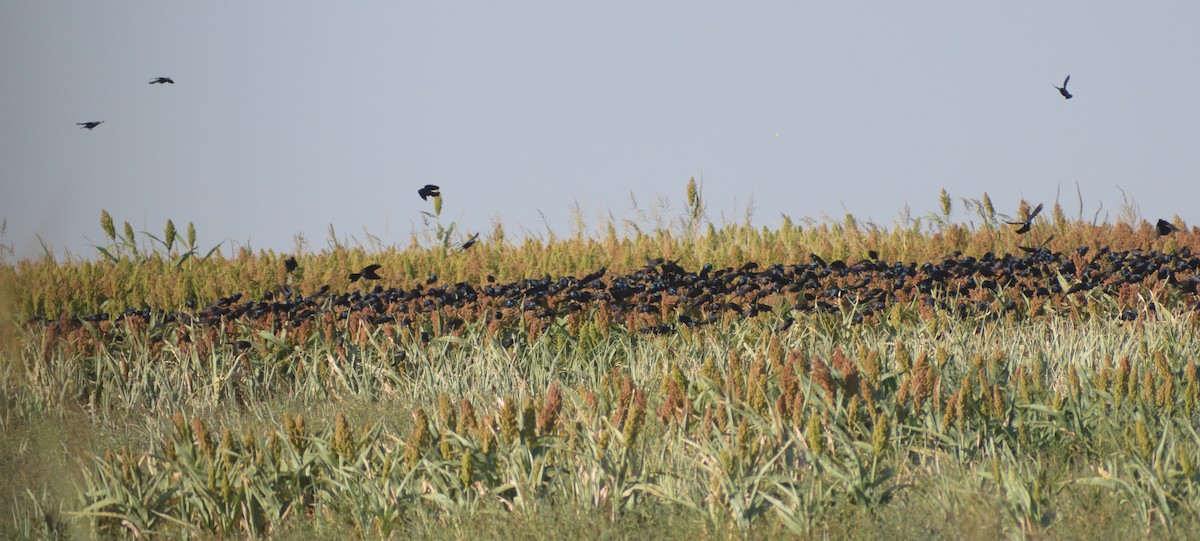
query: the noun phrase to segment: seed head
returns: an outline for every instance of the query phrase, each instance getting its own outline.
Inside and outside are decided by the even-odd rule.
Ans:
[[[116,232],[112,217],[110,215],[107,211],[102,209],[100,222],[102,229],[109,239],[115,241],[116,239]]]
[[[805,439],[810,451],[816,456],[820,456],[823,451],[823,440],[821,432],[821,420],[819,414],[814,411],[810,416],[807,428],[805,434]]]
[[[344,413],[340,411],[336,414],[333,446],[336,453],[342,460],[348,462],[352,460],[357,454],[356,444],[352,429],[346,420]]]
[[[475,464],[473,455],[470,449],[464,449],[460,464],[460,480],[464,487],[469,487],[474,476]]]
[[[519,432],[515,399],[511,398],[502,400],[499,414],[500,432],[501,440],[506,444],[516,441],[519,435]]]
[[[561,391],[557,382],[551,384],[548,390],[545,405],[538,414],[537,423],[538,433],[542,435],[547,435],[551,434],[556,430],[559,416],[563,406],[563,399]]]
[[[193,417],[191,422],[192,426],[192,432],[195,443],[208,458],[212,459],[214,455],[215,449],[214,443],[208,430],[203,423],[198,417]]]
[[[1149,460],[1153,455],[1153,445],[1151,441],[1148,429],[1143,418],[1139,417],[1135,422],[1134,430],[1135,434],[1135,439],[1138,446],[1137,450],[1143,459]]]
[[[526,397],[523,402],[521,413],[521,430],[520,435],[522,439],[528,445],[532,446],[536,438],[536,415],[537,408],[534,403],[530,398]]]
[[[827,403],[832,404],[836,397],[836,390],[835,383],[829,368],[822,360],[813,358],[811,378],[824,391]]]
[[[881,412],[876,416],[872,433],[872,443],[876,456],[882,456],[889,449],[890,439],[890,422],[888,416]]]

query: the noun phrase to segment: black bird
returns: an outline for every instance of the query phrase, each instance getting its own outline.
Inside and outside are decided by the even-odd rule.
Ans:
[[[290,273],[298,268],[298,263],[294,257],[295,256],[289,256],[284,263],[286,273]]]
[[[105,122],[103,121],[92,121],[88,122],[78,123],[76,124],[82,126],[81,130],[82,129],[86,129],[91,130]]]
[[[151,80],[149,84],[174,84],[174,82],[171,78],[167,77],[156,77]]]
[[[1027,253],[1035,253],[1039,252],[1044,249],[1048,244],[1054,237],[1052,234],[1039,245],[1035,247],[1018,246],[1018,248]]]
[[[1161,237],[1170,234],[1179,230],[1176,226],[1169,222],[1163,219],[1158,219],[1156,226],[1157,236]]]
[[[371,264],[364,268],[359,273],[350,273],[349,278],[350,282],[355,282],[360,279],[369,280],[377,280],[382,278],[375,272],[381,268],[381,265],[377,264]]]
[[[596,271],[588,274],[579,280],[579,284],[585,285],[590,283],[604,276],[607,270],[606,266]]]
[[[1017,225],[1021,226],[1015,231],[1018,234],[1023,234],[1029,231],[1033,221],[1043,208],[1043,204],[1039,204],[1034,209],[1024,221],[1010,222],[1005,222],[1011,225]]]
[[[473,246],[477,241],[479,234],[477,233],[472,235],[469,239],[462,243],[461,250],[465,251]]]
[[[422,188],[417,191],[422,200],[427,200],[428,197],[436,197],[440,196],[440,187],[432,184],[427,184]]]
[[[1074,96],[1067,91],[1066,87],[1070,78],[1069,74],[1065,79],[1062,87],[1057,86],[1052,84],[1060,93],[1065,99],[1070,99]]]

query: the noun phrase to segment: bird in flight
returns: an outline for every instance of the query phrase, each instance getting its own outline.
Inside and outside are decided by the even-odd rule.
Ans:
[[[1157,236],[1161,237],[1170,234],[1179,230],[1175,225],[1163,219],[1158,219],[1156,226]]]
[[[369,280],[378,280],[382,278],[375,272],[382,267],[378,264],[372,264],[365,267],[358,273],[350,273],[349,278],[350,282],[355,282],[360,279]]]
[[[1054,235],[1050,235],[1039,245],[1035,247],[1029,246],[1018,246],[1019,249],[1027,253],[1037,253],[1045,249],[1048,244],[1054,237]]]
[[[174,84],[174,81],[169,77],[156,77],[151,80],[149,84]]]
[[[1029,231],[1033,221],[1043,208],[1043,203],[1034,208],[1025,221],[1005,222],[1011,225],[1017,225],[1021,226],[1015,231],[1018,234],[1023,234]]]
[[[1061,87],[1052,84],[1060,93],[1065,99],[1070,99],[1074,96],[1067,91],[1066,87],[1070,79],[1070,74],[1065,79]]]
[[[91,130],[104,122],[105,121],[93,121],[89,122],[76,123],[78,125],[83,127],[80,129],[86,129]]]
[[[427,200],[428,197],[440,197],[440,187],[436,185],[428,184],[422,188],[418,190],[418,193],[423,200]]]
[[[462,243],[461,248],[462,251],[465,251],[473,246],[477,241],[479,234],[480,233],[476,233],[469,238],[469,239]]]

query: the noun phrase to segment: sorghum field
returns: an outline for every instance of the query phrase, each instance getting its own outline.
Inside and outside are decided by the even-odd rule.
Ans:
[[[344,538],[597,539],[842,538],[925,539],[1190,537],[1200,526],[1200,393],[1197,285],[1200,281],[1200,232],[1184,228],[1163,236],[1141,219],[1096,223],[1049,205],[1024,235],[1003,221],[1025,221],[1033,204],[1001,216],[987,200],[960,200],[967,223],[950,221],[955,201],[943,192],[940,212],[888,228],[845,220],[766,229],[707,223],[694,185],[681,217],[656,224],[606,224],[597,232],[511,242],[500,225],[463,250],[437,199],[428,229],[405,246],[348,247],[331,234],[329,248],[286,254],[203,247],[192,228],[137,233],[102,213],[103,245],[86,257],[48,257],[0,264],[3,309],[0,397],[0,538]]]

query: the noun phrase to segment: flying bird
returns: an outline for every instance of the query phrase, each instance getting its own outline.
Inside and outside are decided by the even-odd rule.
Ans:
[[[579,280],[579,283],[585,285],[590,283],[604,276],[607,270],[606,266],[599,269],[599,270],[588,274]]]
[[[149,84],[174,84],[174,80],[169,77],[156,77],[151,80]]]
[[[1054,237],[1054,235],[1050,235],[1041,243],[1037,246],[1018,246],[1019,249],[1027,253],[1037,253],[1045,249],[1048,244]]]
[[[429,196],[436,197],[440,196],[440,187],[432,184],[427,184],[422,188],[417,191],[422,200],[427,200]]]
[[[1065,79],[1061,87],[1053,85],[1065,99],[1070,99],[1074,96],[1067,91],[1066,87],[1070,78],[1069,74]]]
[[[477,241],[479,234],[480,233],[476,233],[469,238],[469,239],[462,243],[461,250],[465,251],[473,246]]]
[[[1179,230],[1175,225],[1163,219],[1158,219],[1156,226],[1157,236],[1162,237],[1170,234]]]
[[[92,121],[90,122],[77,123],[77,125],[82,126],[81,130],[82,129],[86,129],[91,130],[104,122],[105,121]]]
[[[1043,208],[1043,204],[1038,204],[1024,221],[1006,222],[1007,224],[1020,226],[1015,232],[1018,234],[1023,234],[1029,231],[1033,221]]]
[[[350,282],[355,282],[360,279],[369,280],[377,280],[382,278],[375,272],[381,268],[381,265],[377,264],[371,264],[364,268],[359,273],[350,273],[349,278]]]

